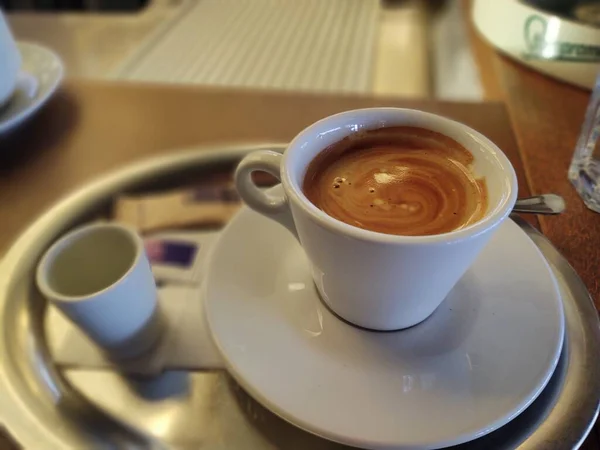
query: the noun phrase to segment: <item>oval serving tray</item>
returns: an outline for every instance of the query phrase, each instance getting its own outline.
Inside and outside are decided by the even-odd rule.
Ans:
[[[273,145],[203,148],[156,158],[122,169],[85,186],[58,203],[29,227],[14,244],[0,266],[0,424],[25,448],[77,448],[103,447],[132,448],[264,449],[269,448],[302,449],[340,449],[344,447],[309,434],[283,421],[253,400],[225,372],[168,372],[153,379],[127,380],[112,371],[80,370],[58,371],[52,361],[46,342],[44,324],[47,304],[34,287],[32,273],[42,252],[59,236],[72,227],[107,211],[113,197],[119,193],[176,187],[187,181],[201,179],[203,173],[229,169],[249,151],[268,147],[282,152],[284,145]],[[600,329],[596,310],[583,283],[567,262],[539,232],[518,217],[513,217],[547,258],[559,282],[564,301],[566,321],[565,345],[556,371],[545,390],[527,410],[509,424],[482,438],[453,448],[462,450],[483,449],[572,449],[581,444],[593,425],[598,413],[600,396]]]

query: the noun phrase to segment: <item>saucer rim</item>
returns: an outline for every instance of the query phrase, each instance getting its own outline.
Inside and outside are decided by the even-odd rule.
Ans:
[[[23,58],[23,48],[27,48],[30,51],[36,52],[39,54],[44,53],[51,59],[58,63],[58,76],[49,84],[49,88],[42,92],[38,92],[42,95],[36,95],[32,101],[28,102],[27,106],[13,115],[3,118],[0,114],[0,133],[5,133],[17,127],[37,112],[55,94],[65,78],[65,67],[64,63],[58,54],[53,50],[47,47],[31,41],[26,41],[18,40],[16,41],[22,60]],[[24,71],[21,66],[19,71],[27,73],[39,81],[40,72],[30,72]],[[14,95],[14,91],[7,101],[10,103]]]
[[[247,382],[225,352],[211,321],[211,303],[208,299],[210,282],[216,269],[214,264],[209,265],[203,290],[205,302],[206,320],[212,340],[221,355],[226,370],[253,398],[283,420],[292,425],[320,437],[340,444],[376,450],[430,450],[463,444],[475,440],[491,433],[508,424],[527,409],[541,394],[549,382],[556,369],[564,345],[566,324],[564,304],[557,280],[548,262],[538,247],[513,219],[508,218],[497,225],[500,227],[514,227],[517,232],[522,233],[529,243],[531,249],[543,265],[551,281],[558,314],[558,325],[559,331],[557,335],[558,342],[554,344],[554,349],[549,367],[535,390],[516,406],[511,413],[504,417],[475,432],[467,432],[456,435],[454,439],[435,442],[427,442],[417,441],[400,443],[396,441],[369,439],[371,440],[358,439],[337,433],[318,425],[309,424],[295,415],[289,413],[272,402]],[[226,237],[230,228],[239,220],[243,220],[243,215],[248,213],[259,214],[244,205],[232,218],[222,230],[213,248],[213,257]],[[261,215],[264,220],[269,219]]]

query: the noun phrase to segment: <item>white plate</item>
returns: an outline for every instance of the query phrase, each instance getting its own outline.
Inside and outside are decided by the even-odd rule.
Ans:
[[[38,45],[29,43],[18,43],[18,47],[21,54],[22,63],[15,93],[5,106],[0,107],[0,135],[16,127],[31,116],[43,106],[59,86],[63,78],[64,72],[63,64],[58,56],[50,50]]]
[[[505,424],[521,412],[536,398],[548,381],[557,363],[563,341],[564,321],[561,301],[555,280],[540,252],[521,229],[511,221],[505,222],[473,266],[431,317],[413,328],[398,332],[380,333],[360,330],[339,320],[324,307],[317,296],[302,249],[289,232],[245,207],[224,230],[214,249],[206,287],[207,316],[212,333],[231,373],[250,394],[274,412],[299,427],[329,439],[350,445],[379,449],[429,449],[452,445],[475,439]]]

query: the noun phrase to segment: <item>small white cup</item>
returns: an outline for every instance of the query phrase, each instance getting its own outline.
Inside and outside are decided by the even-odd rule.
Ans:
[[[122,225],[110,223],[97,223],[79,228],[67,234],[51,246],[42,258],[37,269],[36,280],[41,293],[106,352],[111,359],[120,360],[138,357],[149,351],[158,343],[164,327],[158,304],[157,291],[152,271],[144,250],[143,241],[135,231]]]
[[[297,236],[312,266],[312,276],[324,302],[343,319],[365,328],[377,330],[397,330],[415,325],[430,316],[473,262],[500,223],[506,219],[513,207],[517,197],[517,180],[513,167],[499,148],[479,133],[464,125],[443,117],[415,110],[391,108],[374,108],[344,112],[322,120],[308,127],[293,140],[283,155],[270,151],[254,152],[243,159],[236,171],[236,185],[243,200],[256,211],[283,224]],[[332,218],[310,202],[302,191],[303,180],[310,162],[326,147],[357,131],[399,125],[419,127],[439,132],[459,142],[473,154],[475,174],[486,177],[488,192],[488,210],[480,221],[462,229],[433,236],[401,236],[384,234],[358,228]],[[250,174],[255,171],[265,171],[281,179],[284,195],[276,195],[262,190],[253,184]]]
[[[15,41],[9,28],[5,18],[0,9],[0,107],[7,103],[13,95],[17,84],[18,76],[21,64],[21,57]]]

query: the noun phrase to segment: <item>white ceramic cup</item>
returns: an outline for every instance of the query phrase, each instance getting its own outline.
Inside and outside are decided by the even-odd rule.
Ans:
[[[15,41],[9,28],[5,18],[0,9],[0,108],[9,101],[12,96],[17,84],[18,76],[21,64],[21,57]]]
[[[430,316],[469,267],[502,221],[506,219],[513,207],[517,197],[517,180],[513,167],[499,148],[481,134],[462,124],[440,116],[415,110],[391,108],[374,108],[344,112],[324,119],[308,127],[295,138],[283,154],[265,150],[252,153],[243,159],[236,171],[236,185],[243,200],[254,210],[281,223],[297,236],[312,266],[312,276],[324,302],[343,319],[362,327],[377,330],[397,330],[417,324]],[[308,165],[323,149],[357,131],[400,125],[419,127],[439,132],[459,142],[473,154],[475,175],[486,177],[488,192],[488,210],[481,220],[460,230],[429,236],[397,236],[361,229],[334,219],[312,204],[303,193],[302,186]],[[253,184],[250,174],[255,171],[266,171],[281,180],[284,194],[265,192]]]
[[[158,304],[157,291],[150,265],[146,256],[142,240],[134,230],[115,223],[95,223],[77,229],[65,235],[50,247],[42,258],[37,268],[36,281],[42,294],[95,342],[113,359],[118,360],[138,357],[152,349],[159,341],[164,327]]]

